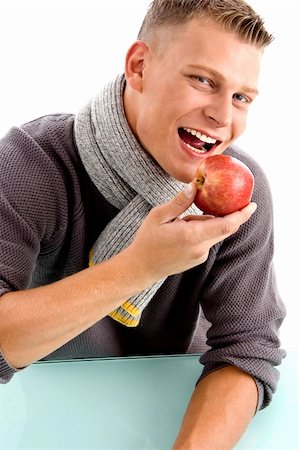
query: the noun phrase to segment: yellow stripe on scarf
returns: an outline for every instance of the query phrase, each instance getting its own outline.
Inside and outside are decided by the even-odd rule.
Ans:
[[[116,311],[113,311],[108,315],[112,318],[120,323],[125,325],[128,327],[135,327],[139,324],[140,318],[141,317],[136,318],[132,317],[125,317],[121,314]]]

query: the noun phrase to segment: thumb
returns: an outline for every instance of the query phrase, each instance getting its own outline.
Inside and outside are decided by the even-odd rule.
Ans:
[[[158,207],[157,210],[160,220],[166,223],[171,221],[175,219],[183,213],[190,207],[194,200],[197,188],[195,183],[191,181],[185,188],[182,192],[178,193],[175,197],[165,204]]]

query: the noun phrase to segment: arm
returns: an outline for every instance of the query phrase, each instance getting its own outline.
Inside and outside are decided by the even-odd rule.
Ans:
[[[201,378],[225,365],[231,365],[253,376],[257,384],[259,396],[257,409],[264,408],[269,404],[276,389],[279,377],[279,373],[275,366],[281,363],[285,353],[281,346],[279,335],[279,328],[285,316],[285,308],[280,297],[276,282],[273,264],[274,239],[273,234],[273,211],[270,187],[264,174],[260,167],[248,157],[243,155],[243,160],[253,171],[255,178],[255,186],[253,199],[258,205],[258,209],[248,222],[238,230],[235,234],[219,244],[209,259],[209,273],[201,293],[201,303],[206,319],[212,324],[207,333],[207,344],[212,348],[202,355],[200,362],[205,366]],[[241,156],[235,153],[231,151],[233,156]]]
[[[205,366],[184,418],[181,430],[174,445],[174,450],[185,449],[230,449],[234,447],[244,432],[256,410],[268,405],[276,388],[278,377],[278,373],[274,366],[280,364],[285,353],[280,348],[278,330],[285,314],[285,309],[280,299],[276,286],[272,263],[273,251],[273,228],[271,194],[263,173],[255,165],[254,170],[256,183],[254,197],[259,206],[257,213],[232,236],[219,244],[208,260],[205,268],[198,268],[197,278],[200,278],[201,269],[208,271],[205,285],[201,292],[201,304],[206,317],[212,323],[207,335],[210,348],[200,359]],[[245,161],[249,166],[251,161]]]
[[[173,450],[187,450],[191,449],[210,450],[230,450],[235,446],[245,431],[255,412],[257,404],[257,387],[252,377],[236,368],[231,366],[227,366],[209,374],[198,383],[191,399],[182,423],[181,429],[173,446]]]
[[[153,281],[143,270],[141,266],[134,262],[134,257],[128,249],[105,262],[72,275],[52,284],[32,289],[6,293],[0,299],[0,347],[9,364],[16,368],[24,367],[52,352],[94,324],[121,304],[128,298],[140,291]]]
[[[251,205],[239,212],[230,215],[225,218],[210,218],[198,216],[197,220],[174,220],[190,206],[194,198],[196,189],[194,183],[188,195],[181,193],[168,203],[153,209],[139,229],[132,244],[125,250],[109,260],[94,267],[82,271],[50,285],[24,291],[6,293],[0,299],[0,347],[8,362],[16,368],[23,367],[47,355],[94,324],[130,297],[163,277],[184,271],[206,260],[211,246],[235,232],[241,224],[248,220],[254,209]]]

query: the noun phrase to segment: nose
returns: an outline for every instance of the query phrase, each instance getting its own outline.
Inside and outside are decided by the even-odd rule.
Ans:
[[[212,98],[210,97],[211,100],[208,105],[206,105],[204,112],[207,119],[213,123],[217,128],[230,126],[232,122],[233,111],[232,96],[219,95],[219,96]]]

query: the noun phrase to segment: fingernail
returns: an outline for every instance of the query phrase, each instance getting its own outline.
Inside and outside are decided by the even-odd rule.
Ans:
[[[193,194],[193,184],[191,181],[184,189],[183,191],[186,197],[191,198]]]
[[[257,208],[257,204],[255,203],[250,203],[249,207],[250,205],[250,210],[251,214],[253,214]]]

